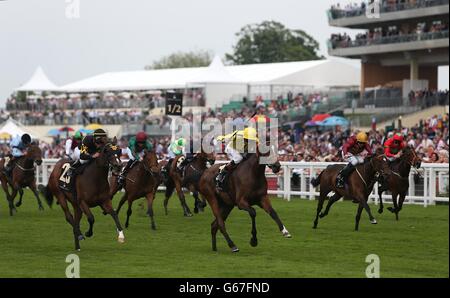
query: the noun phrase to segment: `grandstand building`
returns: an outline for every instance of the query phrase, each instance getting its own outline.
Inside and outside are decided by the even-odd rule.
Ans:
[[[357,59],[361,59],[361,91],[378,86],[385,87],[395,87],[401,89],[404,100],[413,89],[413,91],[427,89],[436,90],[438,86],[438,67],[449,63],[448,51],[449,47],[448,23],[449,17],[449,0],[381,0],[371,4],[363,3],[359,7],[343,8],[334,5],[328,12],[329,25],[342,28],[361,29],[365,31],[352,39],[347,35],[333,34],[329,42],[329,54],[333,56]],[[378,3],[379,3],[375,10],[373,5]]]

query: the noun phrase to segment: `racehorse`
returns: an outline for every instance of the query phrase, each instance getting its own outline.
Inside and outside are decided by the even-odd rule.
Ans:
[[[36,143],[32,143],[27,149],[26,154],[16,160],[14,168],[10,179],[4,172],[5,161],[4,159],[0,160],[0,181],[4,191],[5,191],[9,206],[9,212],[11,217],[17,211],[13,203],[18,192],[21,197],[15,206],[18,207],[22,204],[23,193],[23,188],[28,187],[30,188],[37,200],[39,211],[44,209],[37,190],[34,164],[38,165],[42,165],[42,151]],[[12,187],[12,193],[9,195],[8,184]]]
[[[125,192],[120,201],[116,213],[118,214],[123,204],[127,201],[128,205],[127,217],[125,227],[128,228],[129,224],[129,219],[132,213],[132,202],[144,196],[147,200],[148,208],[147,213],[151,219],[151,228],[156,230],[155,221],[154,223],[153,203],[157,189],[162,181],[160,174],[160,170],[155,152],[144,150],[144,155],[142,161],[140,161],[130,169],[126,176],[126,181],[124,187]],[[115,182],[112,183],[111,192],[111,198],[118,191],[117,182],[117,178],[115,175],[114,178]]]
[[[399,219],[398,214],[402,208],[407,192],[409,188],[409,174],[412,166],[417,169],[421,167],[421,159],[417,155],[414,149],[408,146],[402,150],[402,154],[400,158],[396,161],[391,164],[391,168],[392,174],[386,182],[388,182],[381,185],[378,189],[379,198],[380,204],[378,212],[381,214],[383,211],[384,205],[383,207],[382,193],[388,189],[392,194],[392,200],[395,208],[389,207],[388,208],[389,211],[395,214],[397,221]]]
[[[108,174],[111,167],[112,175],[119,175],[121,167],[118,157],[120,150],[115,145],[108,143],[101,148],[99,157],[90,162],[82,166],[82,173],[71,179],[75,179],[72,183],[73,191],[64,191],[59,186],[59,180],[64,178],[66,173],[70,166],[68,159],[60,159],[55,166],[50,176],[48,185],[41,189],[45,196],[50,207],[53,201],[53,196],[56,196],[58,202],[65,214],[66,219],[73,229],[76,250],[80,250],[80,246],[79,241],[85,239],[80,230],[80,222],[83,212],[86,216],[89,223],[89,229],[84,236],[91,237],[93,234],[94,217],[89,208],[100,206],[105,214],[110,214],[115,222],[118,234],[118,241],[122,244],[125,240],[125,236],[117,215],[112,206],[112,202],[110,194],[110,187],[108,181]],[[70,212],[68,206],[69,201],[74,209],[74,217]]]
[[[200,179],[199,188],[200,192],[207,200],[216,219],[211,223],[212,247],[213,252],[217,250],[216,241],[217,230],[219,229],[225,238],[228,245],[234,253],[239,251],[226,231],[225,222],[232,209],[236,206],[240,209],[248,212],[251,218],[252,222],[251,238],[250,243],[253,247],[257,246],[257,234],[255,218],[256,216],[256,211],[252,206],[257,205],[266,211],[277,224],[279,229],[284,237],[290,238],[291,236],[283,224],[272,206],[267,192],[268,188],[267,181],[265,175],[266,164],[261,162],[259,158],[267,156],[271,153],[261,154],[258,149],[256,153],[247,153],[247,156],[236,167],[229,175],[226,186],[227,192],[218,192],[215,180],[220,170],[221,165],[216,165],[206,170]],[[277,160],[267,166],[275,173],[279,173],[281,166],[278,160]]]
[[[193,194],[195,200],[194,207],[194,214],[204,210],[206,203],[205,199],[200,200],[198,192],[200,178],[203,173],[209,166],[214,164],[215,160],[214,153],[207,153],[202,150],[202,152],[197,153],[192,160],[184,166],[184,173],[182,173],[178,170],[177,165],[181,156],[174,158],[168,169],[168,178],[165,184],[166,186],[164,205],[166,216],[168,213],[168,202],[175,189],[178,196],[184,212],[184,216],[191,217],[192,213],[186,203],[185,197],[182,188],[185,187],[189,189]]]
[[[336,188],[336,178],[343,165],[331,165],[321,172],[317,178],[311,179],[311,183],[314,188],[320,185],[320,196],[318,202],[317,210],[313,228],[317,228],[319,217],[322,218],[328,214],[332,205],[342,197],[348,198],[358,203],[358,207],[355,222],[355,231],[359,230],[359,222],[363,208],[368,213],[371,224],[377,224],[376,220],[373,216],[367,202],[368,197],[372,190],[376,173],[379,173],[384,176],[389,175],[390,171],[384,155],[375,155],[366,159],[364,163],[357,165],[354,171],[349,176],[344,189]],[[335,193],[329,200],[324,213],[321,213],[325,199],[332,190]]]

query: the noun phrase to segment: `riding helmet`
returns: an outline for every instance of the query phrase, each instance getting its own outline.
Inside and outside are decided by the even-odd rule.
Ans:
[[[142,132],[138,132],[136,136],[136,141],[139,142],[145,142],[147,139],[147,134],[145,132],[141,131]]]
[[[21,138],[22,143],[26,144],[26,145],[31,143],[31,136],[28,134],[26,133],[22,135]]]
[[[393,138],[394,140],[399,142],[403,142],[404,140],[403,136],[399,133],[398,133],[394,135]]]
[[[364,132],[359,132],[356,137],[357,141],[363,143],[367,143],[368,141],[368,137],[366,133]]]

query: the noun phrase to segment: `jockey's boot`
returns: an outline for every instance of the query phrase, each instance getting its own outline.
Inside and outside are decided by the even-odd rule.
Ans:
[[[220,172],[216,178],[216,185],[219,191],[223,191],[223,187],[226,180],[229,175],[235,167],[237,165],[233,162],[235,161],[232,161],[226,165]]]
[[[125,180],[125,178],[128,172],[131,168],[135,161],[136,160],[129,159],[126,165],[120,174],[119,173],[118,180],[118,185],[119,189],[123,187]]]
[[[349,163],[340,171],[336,179],[336,187],[339,188],[343,188],[345,187],[345,183],[348,177],[354,169],[354,166],[350,163]]]

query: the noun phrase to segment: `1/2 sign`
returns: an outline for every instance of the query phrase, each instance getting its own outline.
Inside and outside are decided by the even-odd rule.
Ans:
[[[182,101],[183,95],[182,93],[167,93],[166,96],[166,106],[165,113],[166,115],[177,116],[181,116],[182,114],[182,109],[183,105]]]

